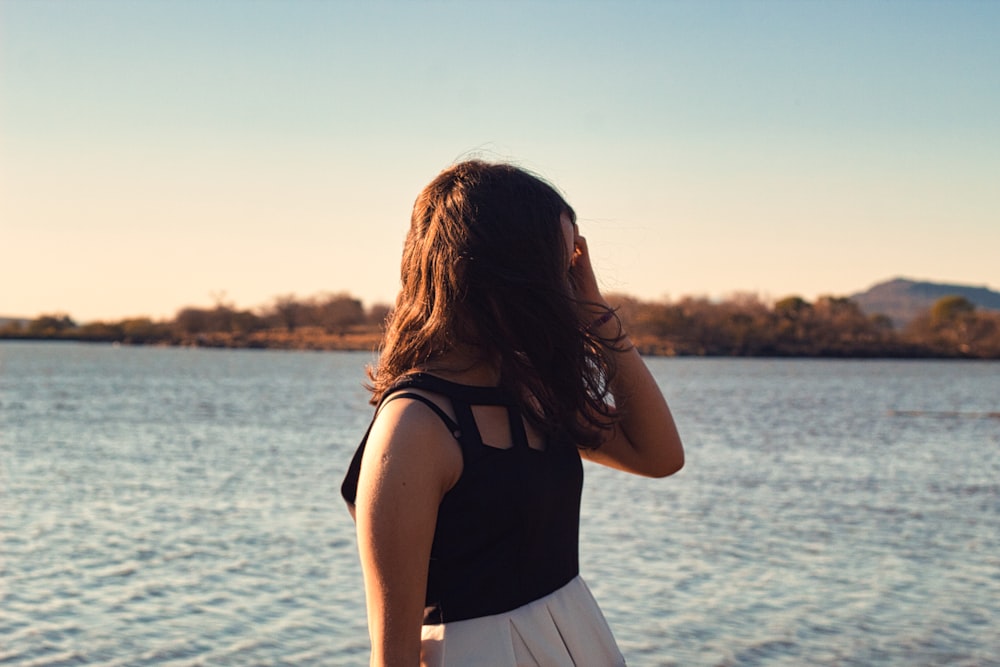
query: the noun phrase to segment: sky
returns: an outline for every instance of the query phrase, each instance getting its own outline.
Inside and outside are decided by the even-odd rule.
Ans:
[[[604,290],[652,300],[754,293],[765,299],[851,294],[895,276],[1000,288],[1000,8],[1000,2],[700,0],[389,2],[173,0],[0,0],[0,316],[66,313],[78,321],[171,317],[184,306],[259,308],[280,296],[348,292],[368,304],[392,302],[398,287],[400,253],[415,195],[444,167],[469,156],[514,162],[551,181],[575,208]]]

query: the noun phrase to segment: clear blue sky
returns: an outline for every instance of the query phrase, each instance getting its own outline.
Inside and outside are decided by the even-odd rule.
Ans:
[[[392,301],[398,282],[399,255],[413,197],[440,169],[467,154],[513,160],[552,180],[575,206],[605,288],[646,298],[754,292],[764,296],[847,294],[897,276],[1000,286],[1000,2],[668,2],[425,2],[99,1],[0,0],[0,316],[62,311],[81,321],[137,315],[170,316],[182,305],[210,305],[217,296],[244,308],[267,304],[275,295],[349,291],[368,303]]]

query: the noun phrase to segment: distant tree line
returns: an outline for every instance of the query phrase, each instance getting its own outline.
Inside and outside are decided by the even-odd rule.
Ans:
[[[370,340],[379,335],[389,310],[389,306],[378,304],[365,308],[360,300],[346,293],[335,293],[300,299],[292,295],[277,296],[269,304],[254,310],[241,310],[220,300],[211,308],[186,307],[179,310],[173,319],[156,321],[149,318],[131,318],[113,322],[102,321],[78,324],[65,314],[43,315],[23,325],[13,321],[0,329],[0,339],[46,339],[137,344],[190,345],[214,347],[303,347],[336,348],[351,347],[351,343],[342,339]]]
[[[663,355],[815,357],[893,357],[1000,358],[1000,311],[980,310],[962,296],[942,297],[927,311],[898,330],[886,315],[866,315],[856,303],[845,297],[824,296],[811,303],[798,296],[785,297],[769,305],[752,295],[737,295],[720,302],[688,297],[672,302],[646,302],[623,296],[617,297],[623,319],[641,352]]]
[[[962,296],[941,297],[930,309],[899,329],[885,315],[867,315],[849,298],[825,296],[811,302],[794,295],[769,304],[752,295],[737,295],[721,301],[689,297],[674,301],[642,301],[622,294],[611,297],[639,350],[646,354],[696,356],[849,357],[919,357],[1000,359],[1000,311],[981,310]],[[77,324],[65,314],[43,315],[25,324],[11,323],[0,329],[0,338],[69,340],[137,344],[191,345],[225,347],[274,347],[328,349],[371,349],[376,346],[390,308],[382,303],[365,308],[361,301],[344,292],[301,299],[291,295],[278,296],[266,306],[253,310],[241,310],[220,301],[212,308],[183,307],[172,320],[158,321],[145,318]]]

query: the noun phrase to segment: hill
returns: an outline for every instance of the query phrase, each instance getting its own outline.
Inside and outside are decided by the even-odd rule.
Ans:
[[[985,287],[918,281],[901,278],[896,278],[873,286],[866,291],[851,295],[850,299],[856,303],[868,314],[883,314],[889,316],[896,326],[904,326],[920,313],[927,310],[940,298],[954,295],[963,297],[981,309],[1000,310],[1000,293]]]

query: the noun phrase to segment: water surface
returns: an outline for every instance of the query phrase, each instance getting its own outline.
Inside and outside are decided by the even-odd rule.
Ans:
[[[1000,665],[1000,418],[1000,364],[985,362],[651,359],[650,364],[674,409],[689,454],[686,470],[664,481],[638,478],[588,465],[582,524],[582,568],[632,665]],[[201,350],[3,342],[0,349],[0,665],[367,665],[367,634],[353,526],[337,493],[341,476],[370,416],[363,373],[369,354]]]

